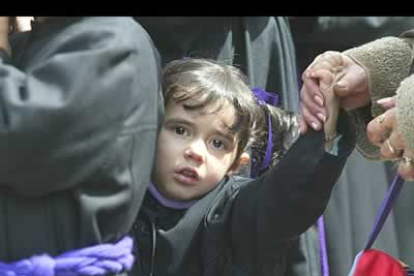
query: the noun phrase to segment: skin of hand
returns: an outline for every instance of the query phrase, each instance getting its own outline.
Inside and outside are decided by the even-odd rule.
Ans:
[[[414,181],[414,164],[408,164],[404,162],[403,161],[403,160],[399,162],[398,169],[398,173],[401,177],[407,181]],[[410,149],[406,148],[404,151],[404,156],[412,158],[414,158],[414,151]]]
[[[337,121],[339,114],[339,99],[334,93],[332,84],[336,81],[334,80],[338,75],[334,76],[330,71],[324,70],[321,74],[323,73],[323,77],[321,79],[319,83],[319,90],[321,93],[324,100],[324,107],[326,111],[326,114],[329,114],[329,118],[326,120],[323,114],[319,113],[317,115],[322,121],[326,139],[325,148],[328,152],[331,150],[333,145],[333,141],[336,136],[336,131]],[[307,116],[312,116],[308,111],[306,107],[302,105],[302,115],[304,114]],[[300,126],[308,127],[302,116],[301,115],[300,122]],[[307,94],[302,95],[306,98]],[[300,132],[305,133],[306,131],[302,131]]]
[[[408,181],[414,181],[414,164],[407,164],[402,157],[403,156],[410,158],[414,158],[414,151],[408,147],[402,135],[398,132],[397,128],[398,124],[396,114],[396,101],[395,97],[389,97],[378,100],[377,103],[387,110],[381,115],[373,119],[367,126],[367,135],[370,142],[380,147],[381,147],[381,157],[384,159],[398,161],[398,172],[401,177]],[[383,118],[380,123],[379,117],[382,116]],[[392,152],[389,145],[395,150]]]
[[[9,23],[9,17],[0,17],[0,48],[5,50],[10,56],[11,54],[11,49],[8,38],[10,28]]]
[[[370,122],[367,126],[367,136],[370,142],[375,145],[381,148],[381,158],[387,160],[394,160],[399,159],[403,150],[406,148],[406,144],[401,134],[397,130],[396,107],[392,107],[385,112],[379,116],[370,121]],[[388,144],[389,143],[395,151],[393,153]],[[383,118],[381,123],[380,117]],[[387,138],[390,141],[386,142]]]
[[[327,121],[324,120],[325,141],[326,139],[325,148],[328,151],[332,150],[334,138],[336,137],[337,121],[339,114],[339,98],[335,94],[333,90],[333,85],[328,85],[336,82],[331,79],[337,77],[332,75],[331,74],[331,78],[329,82],[320,82],[320,87],[323,94],[325,105],[326,110],[329,115]]]
[[[321,92],[321,87],[320,82],[326,82],[330,79],[333,83],[333,91],[339,98],[340,107],[348,110],[358,108],[367,105],[370,101],[367,75],[364,68],[345,55],[338,52],[329,51],[318,56],[313,62],[304,72],[302,76],[303,84],[301,91],[301,104],[302,118],[300,124],[301,133],[306,133],[307,126],[311,126],[314,130],[319,130],[323,122],[329,119],[329,114],[324,106],[323,94]],[[329,73],[334,75],[335,79],[328,75]]]

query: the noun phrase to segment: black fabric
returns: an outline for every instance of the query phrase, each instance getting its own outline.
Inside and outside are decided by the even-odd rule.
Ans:
[[[54,255],[68,250],[104,242],[112,242],[128,233],[136,216],[148,184],[155,150],[160,94],[160,73],[154,49],[146,32],[130,18],[124,17],[62,18],[33,25],[33,31],[14,34],[10,40],[13,51],[12,66],[0,63],[0,113],[0,261],[8,262],[43,253]]]
[[[317,55],[328,50],[344,51],[350,48],[359,46],[363,44],[385,36],[398,36],[403,32],[412,28],[414,24],[414,17],[377,17],[373,16],[369,17],[321,17],[299,17],[293,18],[290,22],[293,36],[297,51],[297,58],[301,72],[310,64]]]
[[[327,242],[330,271],[330,275],[341,276],[347,276],[351,268],[355,255],[362,250],[367,240],[382,200],[396,172],[396,166],[390,163],[368,161],[355,150],[349,158],[334,190],[325,214]],[[398,36],[404,31],[411,29],[414,24],[414,17],[320,17],[304,18],[298,17],[291,20],[292,33],[296,44],[298,60],[301,72],[310,64],[317,55],[327,50],[333,50],[342,51],[371,41],[387,35]],[[382,249],[414,267],[414,242],[412,235],[414,228],[411,212],[414,202],[414,186],[406,185],[373,247]],[[320,266],[319,258],[315,260],[315,266]]]
[[[152,38],[161,55],[164,64],[175,59],[186,57],[195,57],[212,59],[235,65],[242,69],[248,76],[252,86],[257,86],[265,89],[270,92],[281,94],[282,107],[297,112],[299,103],[295,54],[294,47],[287,19],[283,17],[149,17],[134,17],[138,22],[145,28]]]
[[[0,48],[0,58],[2,62],[7,64],[11,62],[11,58],[10,56],[4,49]]]
[[[206,276],[235,275],[286,275],[286,252],[305,230],[321,215],[329,200],[332,188],[341,172],[347,157],[351,153],[355,143],[355,135],[347,120],[342,117],[340,132],[344,134],[339,143],[339,155],[335,156],[325,152],[324,145],[324,133],[310,132],[297,140],[279,163],[265,174],[254,180],[235,176],[227,177],[214,189],[185,212],[173,210],[163,207],[148,193],[133,228],[132,233],[136,240],[137,248],[137,260],[132,275],[202,275]]]

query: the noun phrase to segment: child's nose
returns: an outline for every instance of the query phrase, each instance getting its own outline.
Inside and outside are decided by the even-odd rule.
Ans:
[[[195,141],[194,142],[189,145],[189,146],[185,151],[185,155],[186,157],[195,161],[198,163],[203,163],[205,158],[206,147],[203,141]]]

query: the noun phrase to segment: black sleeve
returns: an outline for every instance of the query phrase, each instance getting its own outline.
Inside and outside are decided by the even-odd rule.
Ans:
[[[24,195],[41,195],[70,187],[92,178],[96,175],[108,164],[114,164],[113,159],[119,155],[114,144],[117,137],[136,131],[144,131],[154,139],[156,131],[157,107],[157,98],[159,94],[159,74],[154,56],[153,49],[145,32],[133,26],[132,20],[121,26],[114,26],[111,22],[90,28],[71,30],[58,40],[47,41],[47,52],[29,69],[25,70],[0,62],[0,185],[6,185]],[[153,147],[140,142],[149,140],[144,138],[140,141],[136,141],[135,147]]]
[[[346,116],[341,115],[340,127],[339,132],[343,135],[339,143],[339,153],[337,157],[326,152],[324,148],[324,132],[309,132],[298,139],[278,165],[274,167],[261,177],[251,182],[240,190],[233,206],[231,232],[234,260],[243,266],[252,273],[261,271],[270,265],[274,265],[277,258],[281,257],[289,241],[296,238],[316,221],[323,212],[329,200],[332,188],[339,177],[347,158],[354,148],[355,142],[355,134]]]

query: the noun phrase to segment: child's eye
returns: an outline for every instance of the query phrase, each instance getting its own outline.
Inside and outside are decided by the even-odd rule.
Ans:
[[[178,126],[176,127],[175,128],[175,133],[179,135],[184,135],[186,133],[186,129],[184,127]]]
[[[225,145],[222,141],[215,139],[212,141],[212,144],[215,148],[220,149],[224,147],[225,147]]]

